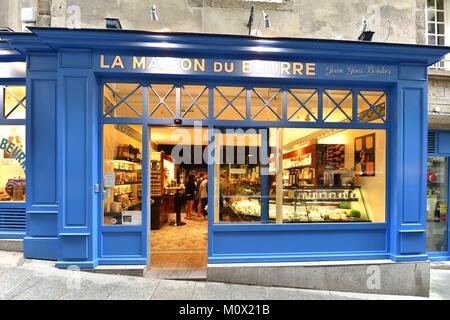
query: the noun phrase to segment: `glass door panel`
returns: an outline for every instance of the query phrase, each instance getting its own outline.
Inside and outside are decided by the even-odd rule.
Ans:
[[[448,224],[447,220],[448,202],[448,157],[429,157],[427,165],[427,252],[448,252]]]

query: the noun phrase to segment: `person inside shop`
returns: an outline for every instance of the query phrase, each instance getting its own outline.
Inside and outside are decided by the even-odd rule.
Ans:
[[[200,185],[199,190],[199,197],[200,201],[199,212],[203,214],[204,220],[205,218],[206,221],[208,212],[207,213],[206,207],[208,203],[208,178],[207,174],[204,174],[203,180]]]
[[[193,214],[193,209],[196,191],[195,176],[194,174],[190,174],[188,177],[187,181],[185,182],[185,186],[186,206],[186,212],[185,219],[189,220],[192,218]]]
[[[202,205],[200,197],[200,186],[203,181],[205,178],[205,174],[206,173],[202,172],[198,175],[196,182],[196,197],[197,205],[196,203],[197,213],[197,217],[203,216],[202,215]]]

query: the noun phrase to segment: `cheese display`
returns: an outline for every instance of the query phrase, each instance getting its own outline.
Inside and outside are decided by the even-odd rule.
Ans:
[[[325,192],[314,186],[314,189],[301,189],[295,198],[285,197],[282,207],[282,219],[283,223],[309,223],[332,222],[336,223],[341,222],[367,222],[371,221],[366,212],[365,207],[359,187],[336,187],[333,189],[328,188]],[[228,204],[237,217],[242,219],[251,220],[259,220],[261,216],[261,208],[260,199],[252,198],[245,199],[243,198],[231,200]],[[275,222],[277,215],[276,206],[273,200],[269,205],[269,219]],[[344,192],[348,194],[344,202],[335,197],[327,198],[330,195],[342,194]],[[316,194],[316,197],[306,197],[308,200],[303,197],[297,196],[305,193]]]

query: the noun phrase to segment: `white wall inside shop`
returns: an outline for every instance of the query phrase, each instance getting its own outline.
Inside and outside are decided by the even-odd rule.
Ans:
[[[385,222],[386,204],[386,134],[384,130],[346,130],[319,140],[318,144],[345,144],[345,167],[349,169],[354,169],[355,165],[355,138],[375,133],[375,145],[376,149],[375,156],[375,176],[365,177],[361,177],[360,180],[361,189],[367,210],[374,222]]]

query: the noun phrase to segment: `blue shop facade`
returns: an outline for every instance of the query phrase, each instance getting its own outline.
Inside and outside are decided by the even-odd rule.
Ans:
[[[166,178],[169,173],[157,165],[171,160],[156,151],[156,127],[202,132],[199,143],[208,177],[207,264],[390,259],[397,262],[446,259],[448,250],[427,247],[427,228],[431,217],[427,182],[438,178],[429,177],[427,111],[427,69],[450,51],[445,47],[309,39],[261,38],[239,36],[52,28],[32,28],[30,33],[0,33],[1,140],[0,175],[0,232],[2,238],[23,238],[25,258],[54,260],[61,269],[76,266],[92,269],[99,265],[146,265],[150,262],[154,206],[171,186],[161,184],[157,172]],[[226,162],[231,151],[239,151],[243,147],[244,162],[238,165]],[[183,172],[181,165],[172,159],[176,172]],[[443,141],[450,141],[448,136],[436,134]],[[168,222],[159,216],[155,224]],[[447,209],[436,201],[434,208]],[[450,148],[438,149],[446,153]]]

